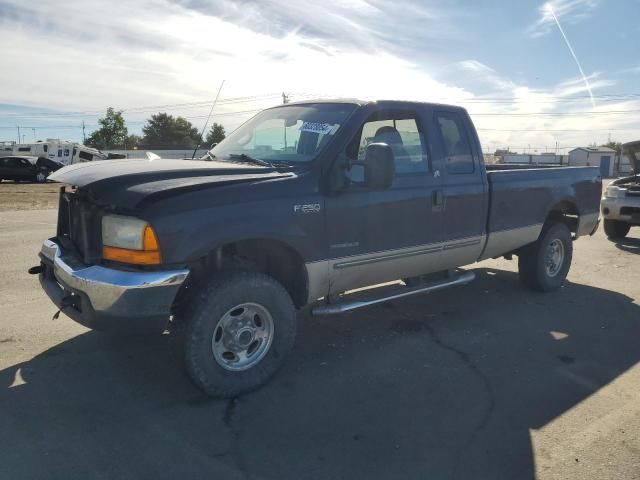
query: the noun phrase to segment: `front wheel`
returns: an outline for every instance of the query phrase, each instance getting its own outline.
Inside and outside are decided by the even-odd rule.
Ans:
[[[192,305],[184,315],[184,355],[187,371],[194,383],[209,395],[217,397],[232,397],[256,389],[268,380],[280,367],[293,346],[296,332],[296,311],[290,296],[280,284],[267,275],[251,272],[227,272],[213,279],[191,298]]]
[[[571,266],[573,248],[573,244],[570,231],[566,225],[561,223],[555,223],[544,227],[539,238],[535,243],[523,248],[519,255],[518,264],[520,277],[524,284],[533,290],[546,292],[555,290],[562,286]]]
[[[610,220],[604,219],[604,229],[605,233],[609,239],[616,240],[624,238],[629,232],[631,227],[629,223],[617,220]]]

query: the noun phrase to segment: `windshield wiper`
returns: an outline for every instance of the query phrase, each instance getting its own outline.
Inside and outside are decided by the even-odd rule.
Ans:
[[[273,168],[274,165],[264,160],[254,158],[246,154],[242,153],[242,154],[228,154],[229,159],[234,160],[239,160],[246,163],[253,163],[259,165]]]

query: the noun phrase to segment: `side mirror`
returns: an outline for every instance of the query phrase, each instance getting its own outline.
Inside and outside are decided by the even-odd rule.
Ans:
[[[381,190],[389,188],[392,184],[395,173],[395,168],[394,155],[390,146],[385,143],[373,143],[368,145],[365,152],[364,169],[364,182],[367,187],[374,189]]]

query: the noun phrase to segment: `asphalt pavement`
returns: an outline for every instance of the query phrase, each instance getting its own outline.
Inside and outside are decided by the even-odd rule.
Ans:
[[[565,286],[559,291],[545,295],[526,290],[517,279],[517,261],[492,260],[473,266],[479,278],[468,286],[392,302],[337,317],[301,318],[296,347],[282,371],[263,389],[233,400],[211,400],[190,384],[172,350],[168,336],[123,338],[90,331],[63,316],[53,321],[55,310],[27,269],[36,264],[39,245],[56,230],[54,210],[0,211],[0,479],[199,479],[599,479],[640,479],[640,228],[633,229],[628,239],[615,245],[600,232],[575,243],[574,263]]]

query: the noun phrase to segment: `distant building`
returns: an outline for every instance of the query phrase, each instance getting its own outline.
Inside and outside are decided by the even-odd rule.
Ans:
[[[580,147],[569,151],[569,166],[596,166],[600,168],[602,177],[613,177],[616,173],[616,151],[608,147]]]

